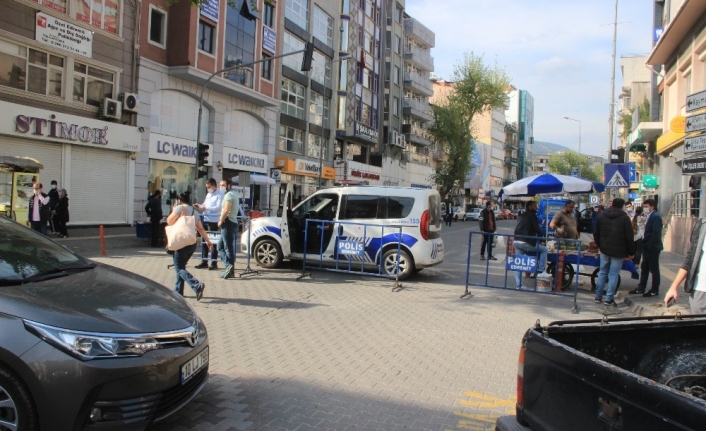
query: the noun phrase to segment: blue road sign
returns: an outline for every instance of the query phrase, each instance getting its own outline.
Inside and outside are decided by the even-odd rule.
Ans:
[[[629,163],[630,167],[630,175],[629,177],[630,183],[636,182],[637,181],[636,176],[636,164],[635,162],[631,162]]]
[[[589,197],[589,201],[591,205],[598,205],[600,202],[600,195],[596,194],[590,194]]]
[[[575,177],[579,177],[579,168],[577,167],[572,167],[570,171],[570,176]]]
[[[604,165],[604,184],[606,188],[629,188],[630,171],[630,167],[629,163],[609,163]]]

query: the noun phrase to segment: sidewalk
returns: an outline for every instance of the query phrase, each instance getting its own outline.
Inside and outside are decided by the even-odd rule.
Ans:
[[[99,227],[69,227],[68,234],[69,238],[57,238],[50,235],[52,239],[77,253],[85,255],[100,253],[101,249],[100,242],[100,231]],[[109,255],[113,250],[135,249],[149,247],[149,239],[143,239],[137,238],[134,226],[123,226],[104,226],[104,233],[106,250]]]

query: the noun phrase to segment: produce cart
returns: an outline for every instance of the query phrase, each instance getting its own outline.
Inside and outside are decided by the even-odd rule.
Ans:
[[[579,271],[586,267],[596,268],[591,272],[580,272],[579,275],[591,277],[592,290],[595,290],[597,277],[599,272],[600,260],[600,256],[598,253],[589,251],[579,253],[577,250],[566,250],[564,256],[562,283],[562,290],[569,288],[574,280],[576,273],[574,266],[576,264]],[[549,252],[547,256],[547,272],[554,275],[559,257],[559,253],[555,252]],[[621,270],[630,272],[632,279],[639,279],[639,273],[634,263],[630,260],[624,260]],[[619,275],[617,287],[619,287],[621,281]]]

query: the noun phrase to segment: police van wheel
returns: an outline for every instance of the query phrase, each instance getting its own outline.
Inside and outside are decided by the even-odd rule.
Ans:
[[[268,239],[264,239],[255,244],[254,251],[254,257],[258,265],[258,266],[269,269],[278,267],[281,263],[283,258],[281,248],[274,240]]]
[[[410,255],[404,250],[400,250],[399,259],[399,273],[398,277],[400,280],[408,278],[413,273],[414,263]],[[382,272],[387,275],[394,276],[397,262],[397,248],[391,248],[384,252],[382,260]]]

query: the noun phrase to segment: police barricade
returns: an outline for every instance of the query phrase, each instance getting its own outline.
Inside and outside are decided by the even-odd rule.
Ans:
[[[312,275],[306,269],[372,276],[386,278],[394,280],[393,291],[402,288],[399,280],[400,256],[404,240],[403,227],[398,225],[387,225],[337,221],[308,219],[305,224],[304,235],[302,273],[296,280]],[[394,254],[384,257],[388,250],[393,250]],[[355,233],[349,236],[345,233]]]
[[[500,260],[494,261],[487,259],[478,264],[472,264],[472,253],[475,245],[477,254],[480,250],[483,240],[487,233],[474,231],[469,232],[465,291],[461,298],[473,295],[469,290],[470,285],[499,289],[560,296],[573,297],[573,303],[572,314],[578,313],[577,299],[581,259],[564,259],[568,256],[581,256],[581,241],[568,239],[523,236],[511,234],[491,234],[495,238],[504,238],[504,250],[500,253],[505,255],[504,261]],[[546,271],[552,274],[552,278],[537,277],[539,269],[540,242],[547,241],[548,254]],[[514,248],[514,241],[529,239],[536,240],[536,245],[527,247],[527,251]],[[568,261],[578,266],[576,272]],[[516,282],[518,273],[520,278],[520,288]]]

